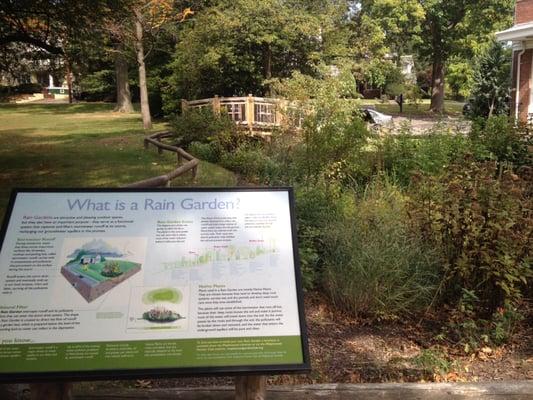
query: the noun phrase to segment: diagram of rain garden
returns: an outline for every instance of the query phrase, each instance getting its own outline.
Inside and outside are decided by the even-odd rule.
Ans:
[[[134,287],[131,292],[129,317],[128,322],[128,330],[161,330],[172,329],[187,330],[187,323],[189,287]]]
[[[211,265],[217,263],[225,263],[239,261],[250,261],[262,256],[275,254],[277,251],[274,239],[270,239],[265,243],[250,245],[238,245],[216,246],[211,249],[204,249],[197,252],[189,251],[187,255],[183,255],[177,260],[163,263],[163,270],[170,270],[178,268],[182,268],[195,267],[205,265]]]
[[[108,292],[121,283],[128,279],[141,270],[141,264],[126,260],[127,254],[111,244],[113,239],[106,241],[102,239],[94,239],[75,249],[69,256],[69,261],[61,269],[61,273],[80,294],[89,303]]]

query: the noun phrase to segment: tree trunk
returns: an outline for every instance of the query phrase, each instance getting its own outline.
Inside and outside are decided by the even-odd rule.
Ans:
[[[123,53],[123,44],[119,43],[116,47],[115,62],[116,81],[117,99],[115,110],[116,112],[129,113],[133,112],[133,107],[131,101],[131,96],[128,78],[128,66],[126,58]]]
[[[430,111],[437,113],[442,113],[444,110],[444,63],[441,57],[435,57],[433,65],[432,80],[431,103],[430,107]]]
[[[68,90],[68,96],[69,104],[73,104],[72,81],[72,73],[71,64],[69,60],[67,58],[66,63],[66,71],[67,69],[66,78]]]
[[[146,69],[144,57],[143,36],[143,28],[141,22],[141,16],[139,10],[134,10],[135,16],[136,39],[135,43],[139,73],[139,83],[141,107],[141,112],[143,123],[143,127],[147,130],[152,128],[151,115],[149,106],[147,85],[146,76]]]
[[[266,43],[264,50],[263,58],[264,56],[264,74],[265,80],[270,80],[272,76],[272,50],[270,44]],[[267,96],[271,96],[271,86],[269,81],[266,85],[266,94]]]

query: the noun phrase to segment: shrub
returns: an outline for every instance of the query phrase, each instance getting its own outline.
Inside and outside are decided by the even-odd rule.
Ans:
[[[471,109],[469,113],[471,117],[488,117],[496,115],[507,115],[509,111],[509,97],[511,78],[510,50],[508,50],[500,43],[495,41],[480,59],[474,75],[474,84],[472,92]]]
[[[410,206],[413,223],[421,227],[427,241],[442,250],[444,261],[443,281],[441,297],[442,301],[457,304],[466,289],[479,299],[477,315],[489,315],[505,304],[515,305],[522,297],[528,280],[532,276],[531,263],[531,239],[533,235],[533,204],[530,190],[533,174],[521,178],[509,171],[499,174],[496,162],[476,163],[469,157],[458,163],[450,166],[438,177],[414,176],[413,197]]]
[[[343,216],[324,227],[326,233],[324,239],[324,286],[336,305],[356,315],[393,317],[416,312],[428,306],[435,292],[438,280],[438,255],[433,251],[415,234],[411,232],[405,206],[405,199],[398,189],[385,181],[370,186],[361,198],[354,200],[353,204],[344,212]]]
[[[334,187],[321,183],[316,185],[300,187],[296,190],[296,206],[298,225],[299,251],[302,273],[304,289],[311,289],[321,284],[322,280],[322,268],[324,252],[324,243],[323,239],[325,232],[325,227],[332,225],[331,221],[334,221],[343,207],[343,201],[347,198],[339,197]]]
[[[449,165],[468,153],[474,152],[477,157],[483,157],[487,154],[483,146],[476,146],[464,136],[455,134],[446,130],[442,126],[438,126],[425,137],[413,137],[405,133],[397,136],[386,136],[379,147],[384,170],[393,177],[399,183],[405,187],[409,184],[411,175],[417,171],[434,175],[439,173]]]
[[[220,152],[218,147],[215,142],[206,143],[196,142],[196,141],[189,144],[188,151],[199,159],[213,163],[219,162],[220,158]]]
[[[280,167],[275,161],[268,157],[262,149],[258,146],[250,144],[246,144],[237,148],[231,153],[224,153],[221,158],[221,162],[222,166],[238,173],[249,180],[266,184],[277,182],[280,174]]]
[[[522,125],[517,125],[506,116],[497,116],[486,119],[478,119],[474,121],[470,135],[471,140],[480,146],[484,146],[491,155],[501,163],[509,163],[516,168],[525,165],[532,165],[531,154],[528,150],[528,146],[533,144],[531,133],[527,127]]]
[[[102,268],[101,275],[105,277],[116,277],[122,274],[123,272],[120,268],[119,263],[116,261],[106,261],[104,267]]]
[[[236,131],[236,127],[232,120],[225,114],[215,114],[211,108],[203,108],[201,109],[194,109],[188,110],[180,115],[176,115],[171,119],[170,123],[174,131],[175,136],[178,140],[181,146],[187,146],[194,141],[206,143],[215,135],[222,134],[231,134]]]
[[[87,75],[80,80],[79,84],[81,93],[80,97],[85,100],[92,101],[115,101],[116,91],[115,76],[115,72],[109,69],[105,69]]]

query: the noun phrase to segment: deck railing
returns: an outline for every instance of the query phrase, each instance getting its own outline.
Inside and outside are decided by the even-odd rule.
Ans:
[[[303,117],[298,111],[297,107],[285,100],[273,98],[265,98],[249,95],[245,97],[216,97],[190,101],[182,100],[182,111],[185,112],[190,109],[194,109],[211,108],[214,113],[218,113],[225,112],[238,126],[247,127],[251,130],[270,130],[285,125],[289,127],[300,128],[302,123]]]

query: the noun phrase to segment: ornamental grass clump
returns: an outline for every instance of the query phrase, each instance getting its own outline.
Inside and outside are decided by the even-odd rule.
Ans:
[[[410,230],[405,198],[396,187],[385,181],[381,180],[369,187],[362,196],[355,197],[349,211],[345,212],[343,216],[325,228],[324,247],[325,251],[323,283],[329,295],[336,305],[357,316],[392,318],[407,314],[416,313],[429,305],[434,295],[439,279],[439,256]]]

